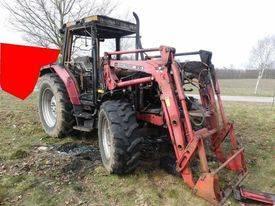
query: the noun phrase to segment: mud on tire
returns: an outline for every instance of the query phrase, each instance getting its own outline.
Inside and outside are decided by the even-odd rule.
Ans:
[[[68,134],[73,130],[73,126],[75,122],[75,118],[72,114],[73,107],[68,96],[68,94],[64,84],[59,77],[55,74],[51,73],[52,74],[47,74],[41,77],[39,84],[39,99],[38,108],[40,120],[43,128],[48,135],[52,137],[61,137]],[[55,112],[52,112],[52,106],[55,102]]]
[[[99,146],[103,164],[109,173],[122,174],[128,173],[133,171],[139,164],[140,150],[142,139],[139,135],[137,130],[138,126],[136,119],[135,113],[132,108],[130,104],[124,101],[120,100],[110,100],[112,101],[107,101],[102,104],[99,114],[98,123],[98,128]]]

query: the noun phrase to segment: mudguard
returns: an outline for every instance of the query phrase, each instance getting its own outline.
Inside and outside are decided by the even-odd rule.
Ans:
[[[43,73],[48,73],[48,71],[56,73],[60,78],[63,81],[68,93],[70,99],[72,104],[75,105],[80,105],[81,103],[79,97],[79,90],[75,79],[67,69],[58,65],[49,65],[41,68],[41,73],[43,76]]]

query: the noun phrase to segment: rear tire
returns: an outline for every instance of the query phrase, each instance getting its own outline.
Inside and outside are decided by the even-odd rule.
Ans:
[[[142,139],[139,135],[137,131],[138,125],[136,120],[135,113],[132,108],[130,104],[124,101],[120,100],[114,100],[110,101],[107,101],[102,104],[99,114],[98,123],[98,128],[99,146],[103,164],[109,173],[122,174],[131,172],[138,166],[141,153],[140,152]]]
[[[54,137],[61,137],[68,134],[73,130],[73,126],[75,122],[74,116],[72,115],[73,107],[68,96],[68,94],[64,84],[59,77],[55,74],[52,73],[42,76],[39,85],[39,102],[38,107],[40,119],[42,126],[44,130],[49,136]]]

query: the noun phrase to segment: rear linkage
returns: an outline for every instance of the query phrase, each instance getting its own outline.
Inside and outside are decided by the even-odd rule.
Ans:
[[[247,175],[247,170],[244,158],[244,148],[239,145],[234,132],[234,125],[228,121],[225,115],[223,105],[221,100],[219,84],[216,78],[214,67],[211,62],[211,52],[202,51],[189,53],[176,54],[174,48],[162,46],[160,48],[146,49],[139,49],[132,51],[120,51],[105,53],[104,62],[104,78],[106,83],[106,87],[110,90],[141,84],[145,84],[155,81],[158,85],[161,93],[160,98],[163,112],[163,116],[158,116],[154,114],[137,114],[138,119],[149,122],[156,125],[161,125],[166,124],[167,126],[176,157],[177,170],[181,175],[184,181],[193,191],[197,195],[205,199],[215,205],[223,204],[233,191],[238,200],[248,199],[267,204],[274,204],[274,196],[268,194],[251,192],[239,187],[240,184]],[[199,89],[202,106],[210,111],[209,115],[206,118],[206,123],[205,127],[196,131],[192,127],[189,112],[187,108],[186,98],[181,77],[181,65],[175,61],[175,56],[184,55],[192,55],[199,54],[204,62],[207,66],[209,81],[204,88]],[[133,54],[137,54],[147,52],[155,52],[160,51],[161,56],[149,56],[143,61],[116,60],[112,59],[112,55]],[[148,74],[148,76],[131,80],[121,81],[116,75],[116,69],[122,69],[140,71]],[[224,189],[220,187],[218,173],[224,168],[228,169],[236,173],[236,177],[228,187]],[[220,163],[219,167],[215,169],[210,169],[208,163],[205,145],[205,139],[210,139],[211,149]],[[198,154],[200,162],[200,169],[201,175],[195,180],[190,163],[195,154]],[[230,140],[230,155],[225,155],[222,146],[227,136]],[[220,118],[223,122],[220,126]]]

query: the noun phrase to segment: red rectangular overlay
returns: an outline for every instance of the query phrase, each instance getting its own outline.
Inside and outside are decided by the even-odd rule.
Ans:
[[[0,88],[5,91],[19,98],[24,99],[29,96],[32,92],[35,86],[39,76],[40,68],[45,65],[55,63],[58,57],[59,50],[55,49],[42,48],[38,47],[27,46],[7,44],[2,44],[1,42],[0,47]]]

